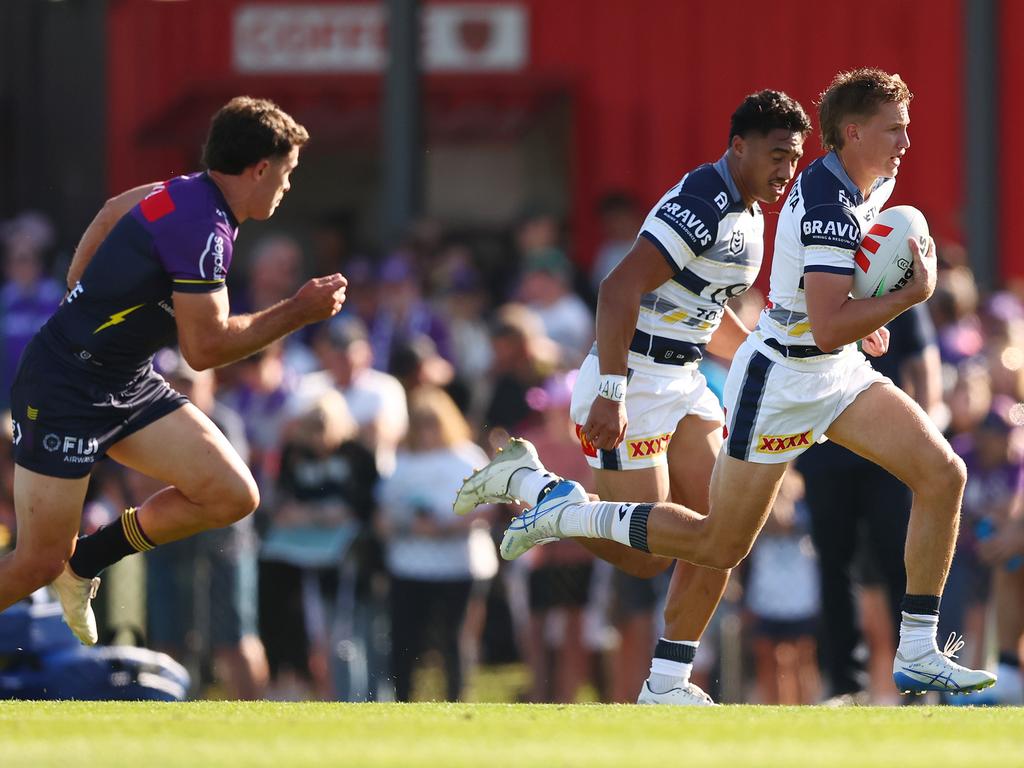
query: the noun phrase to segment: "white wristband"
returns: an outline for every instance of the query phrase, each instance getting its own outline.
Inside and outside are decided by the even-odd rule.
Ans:
[[[622,375],[601,374],[598,390],[599,396],[617,402],[624,402],[626,395],[626,387],[627,377]]]

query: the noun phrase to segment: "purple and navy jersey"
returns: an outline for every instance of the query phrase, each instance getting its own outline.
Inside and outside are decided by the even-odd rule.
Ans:
[[[218,186],[203,172],[175,178],[154,188],[153,192],[123,216],[97,250],[78,284],[40,332],[43,340],[57,352],[71,352],[75,358],[94,372],[99,369],[114,379],[128,379],[147,368],[154,352],[177,341],[172,294],[176,292],[193,293],[213,292],[224,288],[238,225]]]

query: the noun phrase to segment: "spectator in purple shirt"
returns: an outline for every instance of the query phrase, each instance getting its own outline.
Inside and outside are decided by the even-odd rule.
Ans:
[[[0,364],[0,409],[7,408],[9,391],[20,358],[29,341],[59,305],[63,292],[59,282],[44,275],[43,252],[53,238],[48,223],[40,214],[23,214],[3,228],[3,273],[5,281],[0,288],[0,349],[2,353]]]

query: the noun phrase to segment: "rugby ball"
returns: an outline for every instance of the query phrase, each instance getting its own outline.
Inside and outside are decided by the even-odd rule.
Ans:
[[[913,275],[913,255],[908,242],[909,237],[916,239],[923,252],[927,249],[929,232],[927,223],[922,213],[912,206],[902,205],[883,210],[867,230],[855,255],[855,269],[851,295],[858,299],[880,296],[901,289]]]

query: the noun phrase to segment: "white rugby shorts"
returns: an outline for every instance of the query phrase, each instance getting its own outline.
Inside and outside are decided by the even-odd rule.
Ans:
[[[590,466],[599,469],[624,470],[640,469],[666,464],[669,443],[680,420],[689,415],[720,423],[724,420],[719,402],[695,364],[671,368],[672,376],[659,376],[631,369],[628,379],[625,402],[628,422],[625,439],[614,451],[598,450],[582,436],[581,429],[586,423],[591,405],[596,397],[600,378],[598,357],[592,353],[585,359],[574,387],[571,405],[571,413],[583,452]]]
[[[724,390],[726,437],[723,449],[732,457],[755,463],[772,464],[792,461],[814,444],[826,440],[825,432],[842,412],[871,384],[891,381],[873,369],[863,354],[852,349],[834,355],[803,359],[787,358],[758,339],[755,332],[742,344],[733,359]]]

